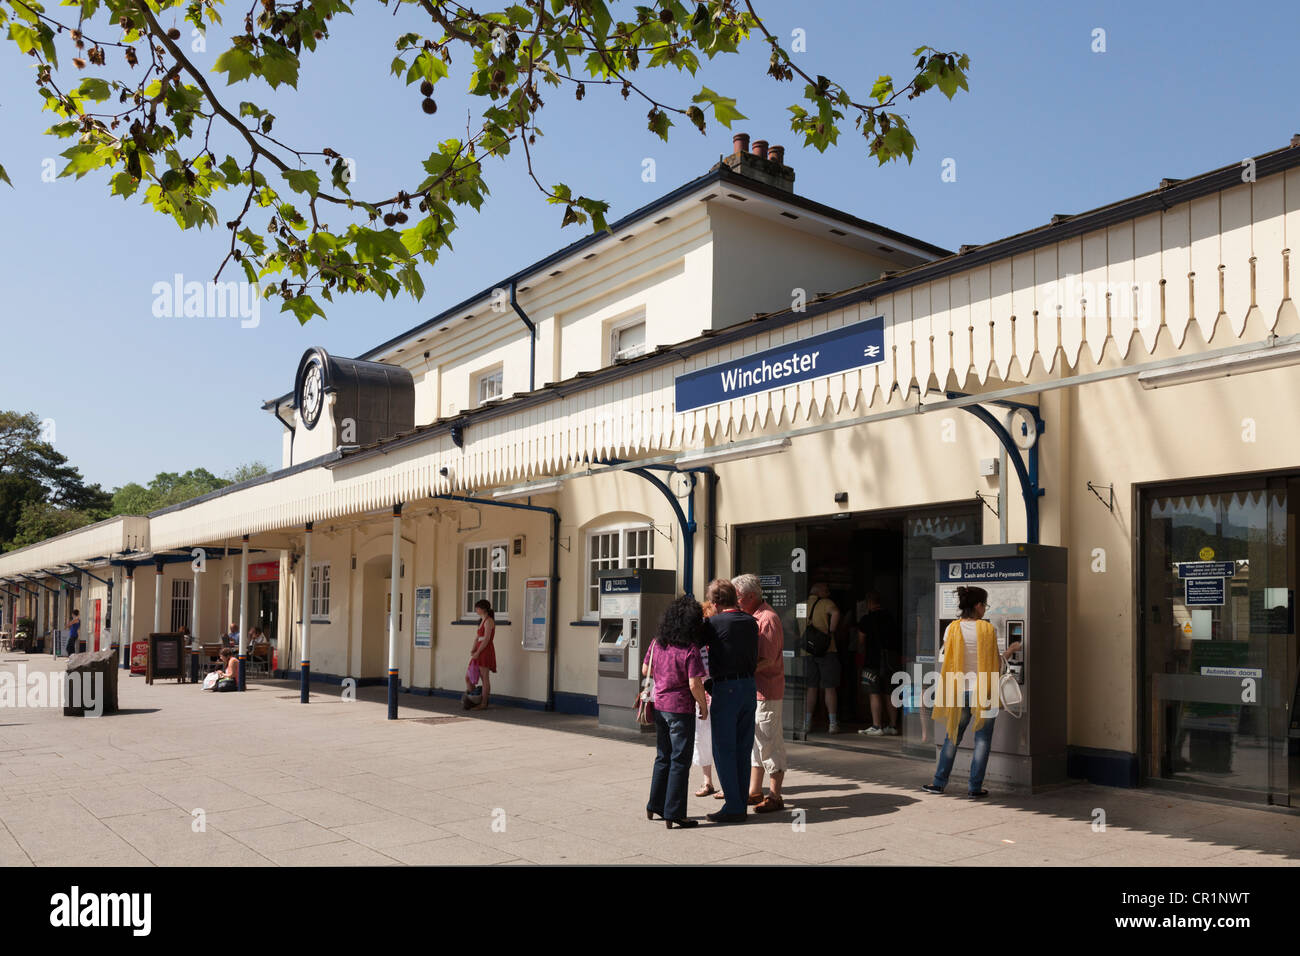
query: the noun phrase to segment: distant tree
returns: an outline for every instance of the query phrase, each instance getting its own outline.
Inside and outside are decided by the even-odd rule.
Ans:
[[[241,464],[226,473],[223,477],[230,482],[235,484],[268,474],[268,467],[260,461],[255,461]]]
[[[130,483],[114,490],[111,509],[113,515],[128,514],[142,515],[183,502],[226,486],[231,481],[215,476],[205,468],[195,468],[183,473],[159,472],[146,488],[136,483]]]
[[[104,518],[112,506],[112,497],[97,484],[87,485],[78,469],[68,464],[68,458],[56,450],[44,435],[41,419],[34,413],[0,410],[0,540],[8,550],[19,534],[19,525],[29,505],[46,504],[55,510],[66,513],[54,523],[66,530],[79,526]],[[47,522],[53,520],[48,509],[38,519],[34,511],[32,521]]]
[[[4,550],[8,551],[38,543],[44,540],[81,528],[98,520],[97,516],[83,510],[63,508],[46,501],[29,501],[23,507],[13,539],[5,543]]]

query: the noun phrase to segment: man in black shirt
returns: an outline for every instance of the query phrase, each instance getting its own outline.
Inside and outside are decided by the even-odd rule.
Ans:
[[[865,653],[863,684],[869,696],[872,715],[872,727],[858,731],[863,736],[893,736],[898,734],[896,727],[896,711],[890,698],[892,674],[897,670],[901,656],[901,635],[892,617],[882,604],[878,593],[872,592],[867,595],[867,612],[857,623],[859,649]]]
[[[725,799],[722,810],[708,815],[710,822],[737,823],[746,821],[750,765],[755,727],[756,693],[754,674],[758,657],[759,632],[756,620],[738,608],[736,589],[728,579],[717,579],[709,584],[704,597],[715,606],[715,613],[707,620],[710,675],[713,681],[711,710],[714,762]]]

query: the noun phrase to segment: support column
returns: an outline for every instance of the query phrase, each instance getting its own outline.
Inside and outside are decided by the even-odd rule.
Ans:
[[[164,569],[164,563],[160,560],[155,562],[156,567],[153,628],[153,633],[161,633],[163,597]]]
[[[133,631],[132,626],[131,605],[134,594],[133,565],[126,565],[124,585],[122,599],[122,624],[121,635],[119,639],[122,650],[122,668],[129,668],[130,664],[132,639]]]
[[[302,561],[302,585],[300,589],[301,619],[300,703],[309,703],[310,655],[310,636],[312,609],[311,580],[311,547],[313,524],[309,521],[305,527],[304,551]]]
[[[397,636],[398,630],[400,579],[401,513],[403,504],[399,503],[393,506],[392,546],[388,636],[388,719],[395,720],[398,716],[398,697],[399,681]]]
[[[248,548],[249,535],[242,535],[242,554],[239,599],[239,630],[240,638],[238,652],[238,690],[242,692],[246,689],[245,680],[245,670],[248,640],[247,629]]]
[[[205,568],[202,562],[196,559],[193,565],[193,577],[191,603],[191,631],[192,643],[196,646],[200,645],[199,627],[201,604],[200,597],[201,567]]]

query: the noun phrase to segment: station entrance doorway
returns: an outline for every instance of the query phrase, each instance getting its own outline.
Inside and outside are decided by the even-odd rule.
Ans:
[[[786,682],[782,721],[788,739],[933,757],[934,727],[920,706],[924,675],[934,669],[934,564],[931,552],[934,547],[982,544],[980,503],[960,502],[926,508],[827,515],[737,528],[733,563],[736,573],[756,573],[762,582],[766,599],[783,622]],[[833,649],[816,662],[803,651],[803,634],[810,612],[822,620],[828,604],[833,606]],[[886,648],[884,673],[877,673],[879,695],[862,682],[864,665],[879,671],[881,646]],[[907,674],[899,710],[891,708],[896,673]],[[829,703],[835,706],[839,734],[829,736]],[[812,714],[805,732],[805,715]]]

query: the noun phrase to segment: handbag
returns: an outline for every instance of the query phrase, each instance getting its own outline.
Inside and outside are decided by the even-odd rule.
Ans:
[[[831,640],[831,635],[810,623],[805,628],[803,633],[804,649],[811,656],[819,658],[825,656],[828,652]],[[811,622],[820,598],[817,598],[810,609],[808,618]]]
[[[220,672],[216,671],[212,671],[204,677],[202,685],[204,690],[215,690],[216,685],[220,675]]]
[[[637,694],[636,703],[636,719],[638,724],[642,726],[650,726],[655,724],[654,686],[652,665],[654,645],[652,641],[650,651],[647,657],[647,674],[643,679],[641,687]]]
[[[1005,658],[1002,663],[1002,670],[998,683],[1000,708],[1006,711],[1012,718],[1020,718],[1023,714],[1023,692],[1016,675],[1012,673]]]
[[[467,680],[470,685],[474,686],[478,684],[480,680],[480,668],[477,660],[471,660],[468,665],[466,675]]]

